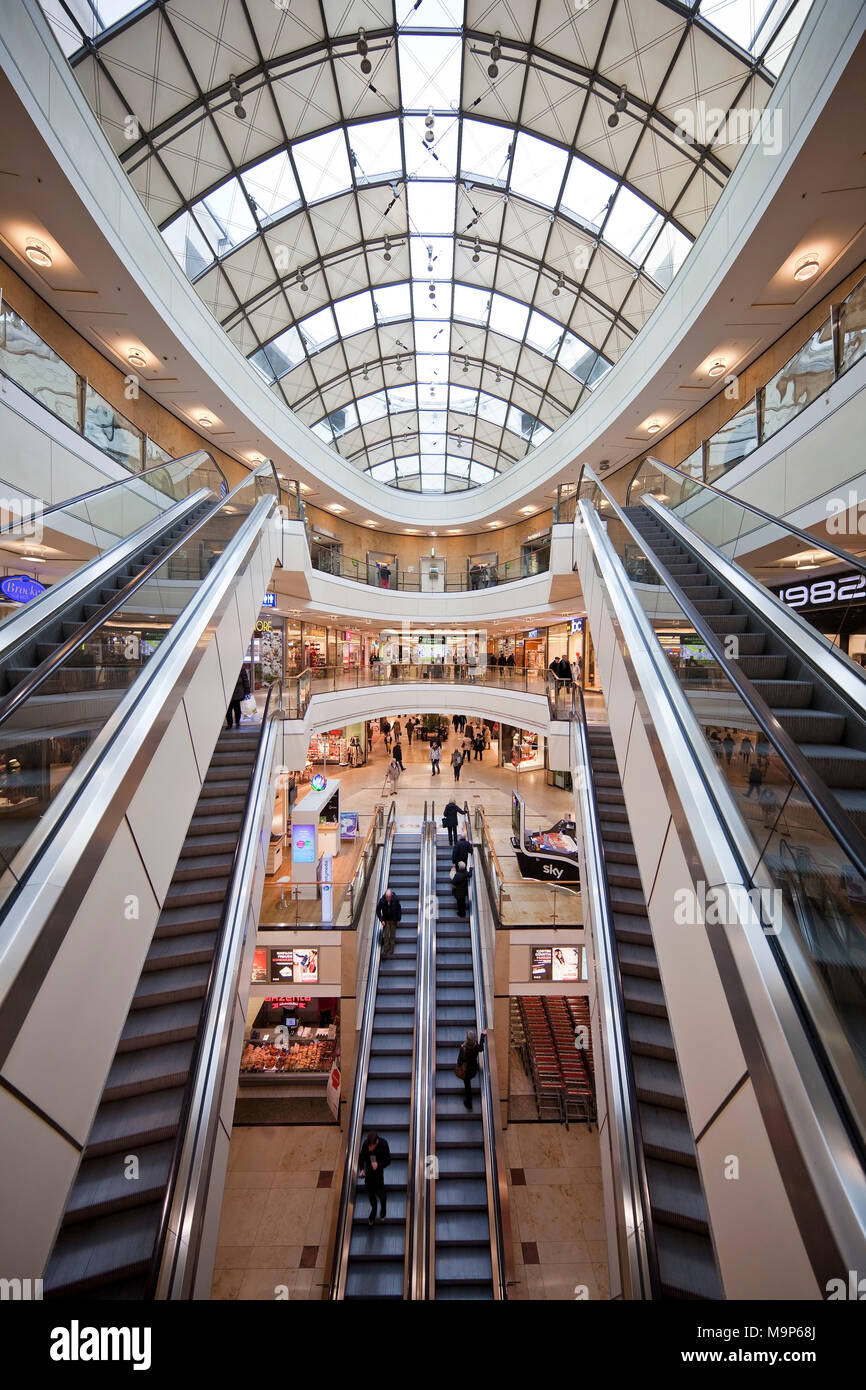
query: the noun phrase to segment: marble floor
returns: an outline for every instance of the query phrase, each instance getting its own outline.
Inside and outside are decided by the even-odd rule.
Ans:
[[[532,1124],[510,1124],[504,1134],[507,1159],[511,1233],[513,1244],[515,1282],[509,1294],[516,1299],[572,1301],[579,1297],[592,1300],[609,1298],[607,1241],[605,1235],[599,1141],[597,1131],[588,1132],[584,1125]]]
[[[339,1174],[335,1174],[342,1136],[337,1125],[235,1127],[232,1134],[211,1297],[215,1300],[312,1300],[324,1297],[329,1276],[331,1222],[340,1187]]]

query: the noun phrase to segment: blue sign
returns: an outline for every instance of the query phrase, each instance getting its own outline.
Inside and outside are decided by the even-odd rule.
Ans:
[[[267,607],[276,608],[276,596],[275,592],[267,592],[264,597],[262,604],[262,607]]]
[[[527,632],[527,639],[536,639],[538,636],[538,628],[532,629]]]
[[[324,775],[316,773],[311,779],[311,788],[315,791],[325,790],[326,782]]]
[[[19,603],[27,603],[46,591],[46,586],[39,581],[31,577],[23,575],[6,576],[0,583],[0,594],[9,601]]]
[[[584,618],[571,619],[571,633],[576,634],[583,631],[584,622]]]

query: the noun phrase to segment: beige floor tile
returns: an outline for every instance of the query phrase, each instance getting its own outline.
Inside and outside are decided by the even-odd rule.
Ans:
[[[586,1239],[585,1243],[587,1247],[590,1260],[594,1263],[602,1263],[607,1264],[608,1256],[608,1244],[606,1239],[601,1240],[595,1239]],[[585,1221],[584,1226],[584,1232],[587,1224]]]
[[[242,1269],[222,1269],[215,1271],[211,1293],[211,1300],[237,1300],[246,1271]]]
[[[256,1126],[242,1129],[239,1158],[232,1167],[236,1170],[274,1171],[280,1167],[280,1160],[287,1141],[288,1129],[283,1126]]]
[[[275,1174],[274,1169],[261,1170],[249,1169],[236,1166],[228,1169],[226,1176],[226,1189],[242,1188],[246,1190],[262,1189],[267,1190],[273,1185]]]
[[[526,1183],[528,1187],[539,1186],[561,1185],[569,1182],[572,1176],[572,1170],[562,1167],[558,1168],[552,1167],[525,1168]]]
[[[277,1291],[289,1285],[288,1277],[291,1272],[284,1265],[273,1268],[251,1268],[244,1272],[243,1281],[237,1296],[238,1300],[247,1301],[277,1301]]]
[[[510,1125],[504,1132],[504,1138],[506,1155],[509,1166],[514,1167],[523,1167],[520,1148],[519,1137],[520,1126]]]
[[[527,1187],[512,1188],[512,1197],[513,1201],[512,1210],[517,1212],[519,1225],[519,1237],[522,1242],[532,1241],[536,1239],[536,1231],[534,1221],[534,1214],[531,1190]]]
[[[606,1237],[606,1230],[603,1218],[597,1218],[589,1217],[583,1221],[583,1239],[588,1242],[595,1241],[603,1241]]]
[[[547,1297],[542,1267],[538,1266],[524,1266],[525,1280],[528,1296],[532,1300],[542,1300]]]
[[[537,1242],[537,1247],[540,1261],[542,1265],[554,1264],[559,1265],[578,1263],[591,1263],[591,1257],[584,1241],[552,1241],[542,1240]]]
[[[253,1247],[246,1245],[240,1246],[218,1245],[215,1258],[215,1270],[246,1269],[249,1265]]]
[[[546,1297],[553,1300],[564,1301],[574,1301],[576,1297],[575,1289],[580,1286],[585,1286],[590,1300],[598,1300],[599,1294],[592,1263],[568,1263],[561,1265],[540,1265],[543,1278]]]
[[[286,1271],[296,1271],[300,1266],[302,1250],[302,1245],[280,1245],[263,1243],[258,1244],[252,1248],[247,1268],[280,1268]]]
[[[559,1170],[565,1167],[567,1162],[559,1131],[561,1126],[527,1124],[522,1126],[519,1140],[523,1166],[526,1170],[543,1168]]]
[[[327,1224],[332,1193],[328,1190],[319,1190],[309,1194],[308,1218],[305,1230],[304,1245],[317,1245],[327,1238],[328,1231]]]
[[[270,1196],[269,1191],[265,1189],[232,1189],[225,1192],[223,1203],[219,1239],[219,1243],[226,1246],[238,1246],[245,1245],[251,1247],[256,1243],[260,1223]]]
[[[294,1188],[315,1189],[318,1183],[319,1169],[301,1170],[293,1168],[286,1170],[278,1170],[272,1174],[272,1187],[277,1188]]]
[[[603,1299],[608,1299],[610,1294],[608,1268],[607,1261],[602,1262],[593,1262],[593,1268],[596,1282],[599,1292],[599,1297]]]
[[[310,1212],[310,1192],[305,1189],[284,1189],[273,1189],[265,1195],[266,1201],[257,1227],[255,1243],[296,1246],[306,1244],[305,1234]]]
[[[284,1129],[285,1139],[284,1147],[279,1161],[273,1166],[283,1171],[295,1170],[299,1171],[332,1167],[331,1163],[322,1162],[323,1151],[330,1146],[330,1136],[328,1127],[320,1126],[291,1126]]]

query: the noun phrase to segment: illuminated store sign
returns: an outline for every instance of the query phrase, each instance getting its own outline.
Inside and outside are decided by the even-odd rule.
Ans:
[[[8,601],[25,604],[45,592],[46,586],[39,581],[31,577],[23,575],[6,576],[0,583],[0,593]]]
[[[808,608],[817,608],[846,603],[866,601],[866,575],[852,572],[816,579],[810,582],[791,584],[775,587],[774,591],[785,604],[795,609]]]
[[[263,598],[262,607],[276,608],[276,596],[275,592],[267,592]]]

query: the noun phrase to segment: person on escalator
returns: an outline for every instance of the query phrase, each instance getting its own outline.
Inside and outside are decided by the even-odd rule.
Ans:
[[[377,904],[376,914],[383,930],[381,955],[383,960],[393,955],[395,940],[396,927],[402,917],[402,907],[399,899],[392,889],[388,887]]]
[[[249,674],[245,665],[243,665],[236,681],[226,714],[227,724],[227,729],[232,729],[234,720],[234,727],[239,729],[241,721],[241,701],[249,695],[251,690]]]
[[[443,826],[448,830],[449,845],[455,844],[457,840],[457,830],[459,811],[459,807],[452,797],[445,806],[442,819]]]
[[[466,864],[462,859],[457,865],[451,883],[452,894],[455,899],[458,914],[461,918],[466,916],[469,885],[470,880]]]
[[[463,834],[457,840],[452,855],[452,865],[456,866],[461,861],[468,866],[473,848]]]
[[[386,1214],[387,1195],[385,1185],[384,1171],[391,1161],[390,1149],[386,1140],[378,1135],[375,1130],[371,1130],[367,1135],[361,1150],[359,1165],[359,1177],[364,1179],[371,1210],[367,1223],[371,1226],[377,1221],[377,1200],[380,1208],[379,1221],[385,1221]]]
[[[486,1029],[479,1038],[473,1029],[467,1031],[465,1039],[459,1050],[455,1073],[464,1083],[464,1107],[468,1110],[472,1111],[472,1097],[471,1082],[478,1073],[479,1069],[479,1058],[484,1046]]]

